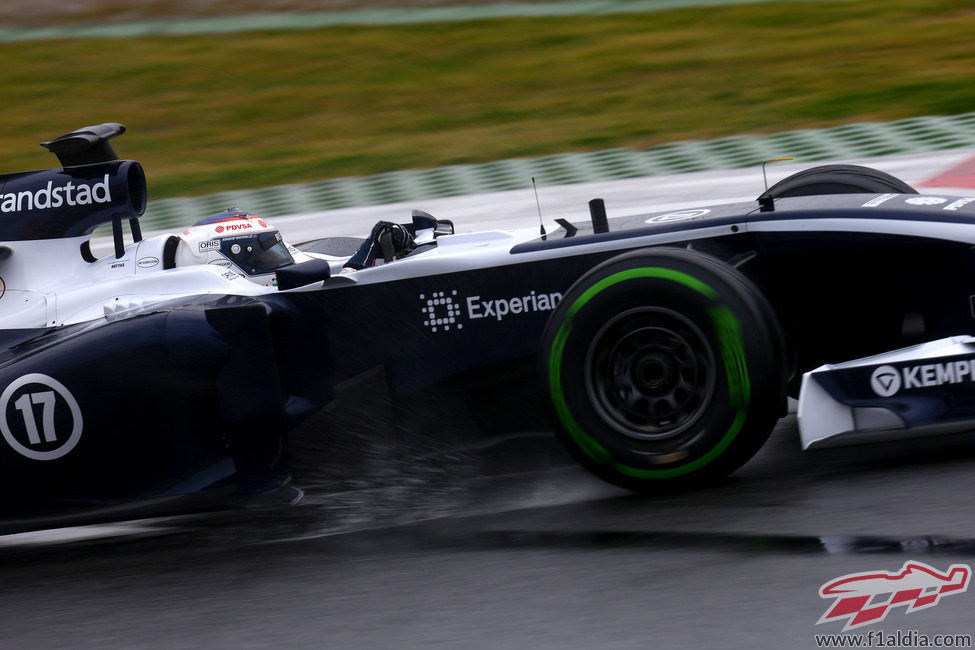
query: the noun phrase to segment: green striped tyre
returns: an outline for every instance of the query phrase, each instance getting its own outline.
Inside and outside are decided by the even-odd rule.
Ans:
[[[548,406],[560,440],[585,467],[609,482],[641,492],[700,484],[734,471],[761,447],[784,410],[786,374],[782,338],[776,319],[761,293],[742,273],[716,258],[692,250],[656,248],[625,253],[594,268],[570,288],[545,328],[540,355]]]

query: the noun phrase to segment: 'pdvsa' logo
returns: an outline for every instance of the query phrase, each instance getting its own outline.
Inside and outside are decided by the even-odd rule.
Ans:
[[[0,431],[6,441],[16,452],[30,459],[42,461],[54,460],[66,455],[76,446],[82,435],[83,425],[82,413],[76,399],[62,383],[49,376],[38,373],[31,373],[14,380],[0,395]]]
[[[253,225],[247,222],[241,223],[232,223],[225,226],[221,225],[216,226],[215,232],[220,233],[225,231],[229,231],[246,230],[253,229]],[[262,226],[263,228],[263,221]]]

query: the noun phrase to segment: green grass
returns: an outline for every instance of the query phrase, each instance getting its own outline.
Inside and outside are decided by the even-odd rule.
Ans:
[[[121,120],[130,130],[115,145],[121,156],[141,160],[149,173],[151,198],[500,159],[619,147],[643,147],[671,141],[975,111],[975,11],[948,0],[855,0],[746,5],[612,16],[554,19],[505,19],[413,26],[246,33],[230,36],[29,42],[0,45],[0,144],[4,157],[0,172],[52,166],[54,159],[35,143],[86,124]]]

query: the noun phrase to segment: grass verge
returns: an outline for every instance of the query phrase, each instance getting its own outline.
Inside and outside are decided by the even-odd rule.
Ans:
[[[116,147],[122,156],[140,159],[149,172],[151,199],[397,170],[617,147],[643,147],[671,141],[975,111],[975,88],[969,81],[975,58],[975,12],[946,0],[855,0],[741,5],[613,16],[489,20],[396,27],[363,27],[196,37],[30,42],[1,45],[0,141],[5,159],[1,172],[52,166],[53,159],[35,143],[92,122],[121,121],[131,130]]]

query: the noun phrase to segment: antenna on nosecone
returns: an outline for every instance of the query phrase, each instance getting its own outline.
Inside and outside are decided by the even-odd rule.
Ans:
[[[547,240],[547,234],[543,222],[539,199],[536,186],[535,177],[531,177],[537,207],[540,226],[540,234],[543,240]]]
[[[794,160],[794,157],[785,157],[783,158],[770,159],[762,162],[762,168],[764,185],[765,189],[762,195],[757,198],[759,208],[761,212],[773,212],[775,209],[775,198],[769,194],[766,170],[766,165],[771,162]]]
[[[767,177],[766,172],[766,166],[768,163],[775,162],[794,160],[796,157],[785,157],[783,158],[779,158],[771,159],[767,160],[762,163],[762,167],[764,186],[766,193],[768,189]]]

